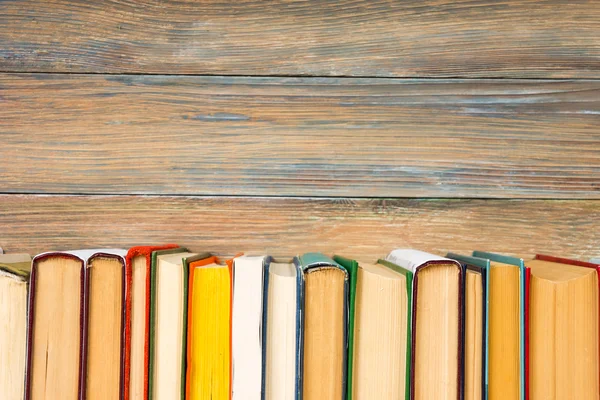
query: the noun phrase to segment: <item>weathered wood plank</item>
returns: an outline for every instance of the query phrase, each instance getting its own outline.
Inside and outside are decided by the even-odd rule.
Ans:
[[[7,252],[28,251],[34,253],[49,250],[104,246],[128,246],[147,243],[176,242],[196,250],[210,250],[224,255],[242,251],[255,251],[281,256],[287,256],[310,250],[322,251],[329,254],[335,252],[368,260],[385,255],[390,249],[400,246],[414,247],[442,254],[449,250],[465,252],[475,249],[487,249],[531,257],[536,251],[585,259],[600,255],[600,201],[486,200],[377,200],[277,198],[101,196],[50,196],[0,195],[0,224],[3,228],[0,244]]]
[[[499,2],[494,0],[424,1],[350,0],[333,1],[313,0],[172,1],[168,0],[98,2],[79,0],[5,0],[0,3],[0,71],[191,74],[425,77],[600,77],[600,1],[519,0]]]
[[[1,193],[61,193],[319,196],[376,197],[487,197],[600,198],[600,81],[464,80],[425,80],[306,78],[261,78],[0,74]]]

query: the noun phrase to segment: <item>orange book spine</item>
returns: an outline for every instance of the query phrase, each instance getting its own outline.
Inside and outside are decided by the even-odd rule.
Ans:
[[[123,370],[123,400],[129,400],[130,396],[129,388],[130,382],[130,374],[131,360],[130,356],[131,342],[131,326],[132,288],[133,284],[132,265],[133,258],[143,255],[146,259],[147,271],[145,286],[145,292],[148,300],[150,291],[150,273],[151,255],[153,251],[164,250],[179,247],[175,244],[168,244],[159,246],[139,246],[130,248],[126,256],[125,281],[125,324]],[[149,334],[150,310],[149,302],[147,301],[145,311],[145,321],[144,356],[144,400],[148,400],[148,390]]]

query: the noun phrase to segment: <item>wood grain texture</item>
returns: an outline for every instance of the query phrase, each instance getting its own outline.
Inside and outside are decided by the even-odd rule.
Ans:
[[[346,0],[338,1],[311,0],[193,1],[153,0],[147,1],[5,0],[0,3],[0,70],[6,71],[243,75],[374,76],[401,77],[600,77],[600,2],[592,1],[491,0],[429,1]]]
[[[328,254],[337,253],[371,262],[397,247],[412,247],[441,254],[450,250],[460,252],[482,249],[530,257],[539,252],[583,259],[600,256],[600,201],[596,200],[390,200],[274,198],[136,196],[52,196],[0,195],[0,224],[3,228],[0,244],[7,252],[38,252],[50,250],[112,246],[126,247],[143,244],[174,242],[197,251],[207,251],[231,255],[240,251],[266,253],[277,256],[289,256],[307,251],[321,251]]]
[[[600,198],[600,81],[462,80],[421,80],[309,78],[259,78],[0,74],[0,159],[6,160],[0,170],[1,191],[13,193],[75,193],[134,194],[323,196],[372,197],[487,197]]]

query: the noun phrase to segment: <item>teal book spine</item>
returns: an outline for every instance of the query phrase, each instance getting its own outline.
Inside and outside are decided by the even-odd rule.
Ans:
[[[528,357],[528,340],[529,334],[526,321],[528,320],[528,278],[530,271],[526,268],[524,260],[520,258],[502,255],[495,253],[479,251],[474,251],[471,256],[497,262],[516,266],[519,268],[520,280],[519,290],[520,304],[519,326],[520,334],[520,353],[519,357],[521,361],[520,366],[520,399],[525,400],[529,398],[527,389],[528,385],[528,367],[527,363]]]
[[[489,364],[489,320],[490,266],[490,260],[481,258],[462,255],[454,253],[448,253],[446,257],[457,261],[463,264],[466,269],[480,273],[482,277],[482,291],[484,300],[483,317],[484,325],[482,342],[483,344],[482,352],[483,360],[483,366],[482,374],[483,378],[482,387],[483,400],[488,400]]]
[[[306,253],[296,259],[297,260],[302,271],[303,280],[305,275],[316,269],[327,267],[339,268],[338,269],[344,272],[344,287],[343,291],[344,295],[343,322],[343,345],[345,350],[343,358],[343,363],[342,367],[343,375],[341,384],[342,386],[342,400],[346,400],[347,382],[347,360],[348,338],[349,292],[349,273],[347,269],[332,259],[321,253]],[[304,302],[304,297],[306,289],[305,285],[303,284],[303,294],[302,305]],[[304,330],[304,322],[302,325]],[[304,312],[302,314],[304,317]]]

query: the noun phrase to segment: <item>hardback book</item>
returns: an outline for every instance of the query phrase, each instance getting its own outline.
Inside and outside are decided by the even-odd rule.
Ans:
[[[153,251],[178,248],[174,243],[162,246],[138,246],[129,249],[126,256],[125,327],[125,353],[123,370],[124,378],[124,387],[123,400],[148,400],[148,364],[150,315],[151,257]]]
[[[263,318],[263,399],[268,400],[301,400],[301,325],[302,272],[296,260],[276,260],[269,257],[265,261],[264,283]]]
[[[413,273],[412,288],[412,330],[410,395],[412,399],[448,399],[461,400],[463,395],[463,348],[464,336],[463,332],[464,300],[464,273],[462,265],[456,261],[413,249],[396,249],[387,256],[386,260]]]
[[[121,369],[123,362],[124,319],[125,249],[94,249],[65,252],[53,252],[40,254],[33,259],[30,282],[27,364],[25,398],[31,400],[120,399],[123,388]]]
[[[375,264],[360,262],[335,255],[334,260],[344,267],[349,273],[348,367],[347,399],[390,399],[409,400],[410,338],[412,272],[380,259]]]
[[[31,267],[31,257],[27,254],[0,254],[0,399],[9,400],[23,400],[26,353],[27,303],[29,278]]]
[[[529,357],[530,366],[529,395],[531,400],[562,399],[599,399],[600,388],[599,381],[600,362],[599,351],[599,282],[600,265],[545,255],[536,255],[534,260],[524,262],[531,271],[529,299],[530,352]]]
[[[490,260],[480,258],[448,253],[446,257],[460,262],[465,267],[465,306],[464,329],[465,333],[464,354],[464,400],[484,400],[488,398],[487,388],[488,384],[488,354],[487,347],[489,343],[488,321],[489,317],[488,309],[489,303],[488,292],[490,264]]]
[[[188,264],[202,255],[190,252],[183,248],[153,251],[151,255],[151,271],[149,349],[148,396],[150,400],[176,399],[185,400],[186,349],[188,318],[187,314],[188,294]]]
[[[123,344],[125,332],[124,318],[125,306],[125,262],[126,250],[119,249],[109,251],[101,250],[90,256],[86,263],[85,280],[86,284],[85,293],[87,312],[84,328],[85,342],[87,347],[85,353],[86,376],[85,380],[84,395],[87,400],[102,400],[107,399],[120,400],[124,387],[122,368],[125,353]]]
[[[302,306],[303,318],[302,399],[307,400],[338,400],[345,399],[346,380],[347,334],[349,277],[346,269],[331,259],[319,253],[307,253],[297,258],[302,271],[303,287],[302,291],[304,296]]]
[[[529,270],[522,259],[486,252],[476,251],[471,255],[491,261],[488,272],[488,312],[489,316],[488,323],[488,395],[490,399],[500,398],[527,399],[528,353],[528,331],[527,316],[529,312],[528,304]]]
[[[231,339],[232,270],[234,260],[228,260],[222,265],[217,257],[206,254],[189,262],[188,333],[187,356],[186,399],[191,400],[229,400],[232,394],[231,389]]]
[[[596,264],[600,264],[600,258],[592,258],[591,260],[590,258],[590,263]]]
[[[231,349],[232,375],[232,400],[261,400],[262,378],[263,291],[265,256],[240,256],[233,259],[233,290],[231,323],[232,337]]]

